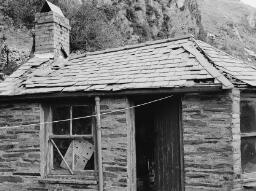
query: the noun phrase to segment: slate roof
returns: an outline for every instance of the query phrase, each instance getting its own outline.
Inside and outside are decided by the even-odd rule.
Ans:
[[[197,41],[198,45],[202,48],[208,58],[209,56],[210,60],[212,60],[216,68],[228,74],[235,79],[237,79],[244,83],[252,86],[256,86],[256,67],[253,65],[251,65],[231,56],[224,52],[213,47],[206,43],[201,41]]]
[[[149,42],[142,44],[96,52],[71,57],[68,59],[60,58],[55,60],[49,55],[36,55],[23,65],[2,83],[0,83],[0,95],[5,96],[43,93],[62,92],[91,92],[96,91],[113,92],[125,90],[144,89],[176,88],[193,87],[202,87],[217,86],[226,89],[234,87],[227,77],[227,73],[231,71],[231,74],[246,83],[252,86],[256,84],[255,77],[253,75],[256,70],[250,66],[243,63],[230,56],[225,54],[202,42],[196,41],[191,37],[185,37],[177,39],[171,39]],[[253,74],[250,79],[247,79],[247,75],[236,70],[239,61],[243,66],[243,71],[249,71]],[[231,63],[238,63],[233,69]]]

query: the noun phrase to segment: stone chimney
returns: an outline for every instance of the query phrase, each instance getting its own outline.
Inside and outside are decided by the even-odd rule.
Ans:
[[[69,56],[70,50],[69,46],[70,44],[70,38],[69,36],[71,27],[70,29],[69,21],[63,14],[60,8],[51,3],[47,1],[45,1],[45,3],[42,8],[40,12],[36,14],[35,25],[35,54],[48,54],[53,56],[56,58],[62,55],[65,57]]]

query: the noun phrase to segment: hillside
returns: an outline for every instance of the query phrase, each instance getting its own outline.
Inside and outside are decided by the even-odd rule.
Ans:
[[[204,32],[201,23],[201,15],[196,0],[128,0],[124,1],[106,0],[53,0],[49,0],[61,7],[65,15],[70,19],[72,28],[71,33],[71,49],[74,51],[93,51],[101,49],[110,48],[128,44],[134,44],[151,40],[173,37],[188,34],[192,34],[197,38],[204,39]],[[16,58],[11,58],[14,64],[19,57],[27,58],[32,46],[32,35],[31,31],[33,24],[34,14],[39,11],[43,1],[39,0],[25,1],[27,0],[0,0],[0,22],[2,26],[0,30],[0,38],[5,34],[7,44],[11,51],[11,55],[16,55]],[[5,60],[2,55],[2,63]],[[18,65],[23,62],[17,62]]]
[[[238,0],[200,0],[198,1],[202,16],[202,24],[207,35],[207,41],[211,44],[237,57],[241,58],[245,60],[254,62],[256,58],[255,56],[256,48],[255,46],[256,42],[256,24],[255,26],[256,19],[255,15],[256,9],[242,3]]]
[[[0,0],[0,73],[10,74],[14,70],[16,69],[18,65],[22,64],[28,57],[30,53],[32,45],[32,37],[30,31],[28,30],[24,27],[20,28],[16,28],[13,24],[12,20],[7,17],[4,16],[3,11],[5,4],[5,0]],[[2,51],[1,50],[5,44],[7,45],[8,45],[9,53],[9,62],[7,66],[7,64],[6,53]],[[4,43],[4,39],[6,39],[6,41],[4,45]],[[3,75],[0,75],[0,81],[2,76]]]
[[[91,51],[124,45],[125,44],[134,44],[150,40],[168,38],[188,34],[193,34],[195,38],[203,40],[235,56],[243,59],[247,61],[255,61],[256,57],[256,49],[255,45],[256,41],[256,9],[241,3],[239,0],[134,0],[118,1],[112,0],[50,0],[54,3],[59,5],[70,20],[73,28],[71,32],[71,48],[75,51]],[[33,14],[38,11],[42,1],[37,0],[33,0],[33,6],[27,11],[28,7],[21,15],[22,5],[21,1],[28,2],[24,0],[0,0],[0,46],[3,46],[2,38],[4,33],[7,39],[6,42],[11,51],[11,58],[12,64],[20,65],[27,58],[31,50],[32,44],[32,38],[31,27],[33,24]],[[28,11],[29,13],[25,21],[21,19]],[[16,5],[16,9],[9,11],[12,4]],[[3,14],[7,8],[10,15]],[[3,63],[6,59],[2,56],[0,60]],[[16,69],[12,65],[11,68],[7,73],[11,70]],[[81,9],[85,12],[80,13]],[[91,22],[92,20],[97,22]],[[81,15],[85,18],[84,20]]]

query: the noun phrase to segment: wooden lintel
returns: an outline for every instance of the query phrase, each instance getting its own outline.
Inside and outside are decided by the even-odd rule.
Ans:
[[[40,179],[39,181],[40,183],[49,184],[67,184],[82,185],[97,185],[97,181],[91,180],[84,180],[68,179]]]
[[[94,136],[92,135],[51,135],[50,134],[49,139],[60,139],[58,138],[63,139],[74,139],[81,138],[90,139]]]
[[[244,88],[240,88],[241,90],[241,92],[248,93],[256,93],[256,88],[252,87],[248,88],[248,87]]]
[[[13,175],[22,176],[29,176],[38,177],[36,176],[40,177],[41,176],[39,172],[14,172]]]
[[[59,92],[52,93],[36,94],[19,95],[13,96],[0,96],[0,104],[1,102],[8,103],[6,102],[20,101],[27,102],[32,101],[45,100],[49,101],[49,99],[63,98],[67,98],[84,97],[92,98],[96,96],[122,96],[127,95],[125,96],[136,95],[146,95],[167,94],[182,94],[186,93],[207,92],[214,92],[223,91],[222,86],[221,84],[218,84],[214,85],[208,85],[210,86],[205,85],[193,87],[175,88],[143,89],[134,89],[130,90],[114,91],[116,92],[110,91],[105,91],[83,92],[67,92],[69,93],[63,92],[59,93]]]

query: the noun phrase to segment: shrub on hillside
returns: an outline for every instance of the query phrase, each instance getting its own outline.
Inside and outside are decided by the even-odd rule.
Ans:
[[[123,40],[121,35],[114,25],[110,24],[109,19],[114,16],[110,14],[111,10],[96,7],[93,3],[88,3],[84,4],[79,8],[70,1],[56,0],[51,0],[51,2],[59,6],[70,21],[72,30],[71,31],[71,51],[78,50],[83,50],[90,51],[103,49],[118,46],[122,44]],[[44,2],[45,1],[39,0],[7,0],[7,6],[4,7],[4,12],[6,16],[10,17],[13,21],[14,25],[19,27],[24,26],[31,30],[34,26],[34,21],[35,15],[41,8]]]
[[[123,41],[123,37],[122,37],[120,32],[117,30],[115,26],[110,23],[103,9],[100,9],[90,3],[86,3],[79,8],[77,12],[74,13],[70,19],[71,23],[71,50],[77,50],[81,49],[91,51],[108,48],[115,47],[122,45]]]
[[[39,10],[42,5],[44,1],[38,0],[9,0],[3,10],[5,15],[9,17],[13,20],[14,25],[19,27],[21,26],[25,26],[29,29],[33,28],[34,24],[34,19],[35,13]]]

